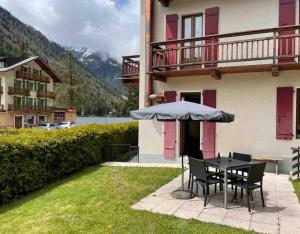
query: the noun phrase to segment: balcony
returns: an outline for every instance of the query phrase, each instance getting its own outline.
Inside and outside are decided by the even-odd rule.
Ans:
[[[38,106],[23,105],[17,104],[9,104],[8,107],[8,111],[20,111],[29,113],[32,112],[45,113],[49,113],[54,112],[54,107]]]
[[[46,98],[55,99],[55,93],[53,92],[44,91],[38,90],[37,93],[37,97]]]
[[[50,83],[50,78],[46,76],[39,75],[35,75],[28,72],[20,71],[16,71],[16,78],[19,78],[28,80],[37,81],[39,82]]]
[[[8,87],[8,94],[11,95],[19,95],[26,96],[30,96],[30,90],[28,89],[20,88],[12,87]]]
[[[209,75],[216,79],[221,79],[222,74],[253,72],[264,72],[271,71],[273,76],[279,75],[279,70],[293,70],[300,69],[300,25],[286,27],[222,34],[195,38],[167,41],[151,43],[151,51],[152,57],[150,73],[158,80],[166,81],[166,78],[182,76]]]
[[[122,72],[122,80],[125,85],[129,87],[137,87],[139,82],[139,70],[140,68],[139,55],[135,55],[131,56],[125,56],[123,57]]]

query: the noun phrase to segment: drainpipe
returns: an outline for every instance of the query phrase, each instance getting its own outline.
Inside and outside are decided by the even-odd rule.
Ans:
[[[150,42],[151,43],[153,39],[153,16],[154,0],[146,0],[146,33],[145,37],[146,47],[146,84],[145,91],[146,95],[145,100],[145,106],[148,107],[152,105],[152,100],[151,102],[150,96],[153,92],[153,81],[152,76],[153,75],[149,74],[152,70],[152,54]]]

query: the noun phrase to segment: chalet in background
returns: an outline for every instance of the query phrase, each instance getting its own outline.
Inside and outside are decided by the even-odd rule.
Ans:
[[[0,57],[0,70],[1,86],[0,90],[1,94],[0,115],[0,127],[12,127],[19,128],[36,126],[42,122],[59,122],[65,120],[67,115],[73,117],[74,111],[62,109],[55,109],[54,104],[55,94],[53,90],[55,82],[60,82],[60,80],[56,74],[41,58],[37,57],[22,58],[18,57]]]
[[[242,1],[230,0],[203,0],[199,1],[187,0],[141,0],[141,23],[140,56],[127,56],[123,58],[123,80],[126,85],[139,87],[140,95],[140,107],[154,105],[162,101],[171,102],[182,99],[215,107],[235,114],[236,120],[232,125],[192,122],[185,124],[182,131],[174,121],[165,123],[146,121],[140,121],[139,142],[141,157],[147,158],[147,156],[177,160],[181,147],[185,153],[202,148],[205,158],[214,157],[217,153],[226,154],[233,151],[249,153],[257,157],[280,157],[284,159],[280,166],[281,171],[289,171],[291,147],[298,146],[300,142],[300,50],[299,0],[246,0]],[[184,141],[180,141],[180,134],[184,134]]]

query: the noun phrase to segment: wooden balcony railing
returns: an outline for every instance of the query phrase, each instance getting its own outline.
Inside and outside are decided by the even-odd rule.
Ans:
[[[122,77],[127,78],[135,78],[139,77],[139,70],[140,66],[139,57],[141,56],[137,55],[132,55],[134,56],[124,56],[123,59],[122,73]]]
[[[54,111],[54,107],[38,106],[27,105],[13,104],[9,104],[8,107],[8,111],[15,111],[30,112],[36,112],[40,113],[45,112],[52,112]]]
[[[238,67],[252,65],[270,64],[274,65],[292,63],[300,63],[300,25],[284,27],[241,32],[215,35],[186,39],[157,42],[151,44],[152,61],[151,62],[153,73],[161,73],[166,72],[173,73],[180,70],[188,70],[208,68],[230,67],[234,66]]]
[[[8,94],[11,95],[17,95],[30,96],[30,90],[28,89],[20,88],[12,87],[8,87]]]
[[[20,71],[16,71],[16,78],[20,78],[28,80],[38,81],[39,82],[50,83],[50,78],[46,76],[39,75],[35,75],[28,72]]]
[[[55,99],[55,93],[53,92],[44,91],[38,90],[37,93],[37,97],[41,97],[46,98]]]

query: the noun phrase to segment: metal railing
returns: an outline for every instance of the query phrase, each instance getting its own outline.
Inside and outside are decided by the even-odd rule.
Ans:
[[[130,144],[109,144],[104,146],[105,161],[113,161],[117,160],[123,162],[138,162],[139,164],[139,147],[137,146],[133,146]]]

